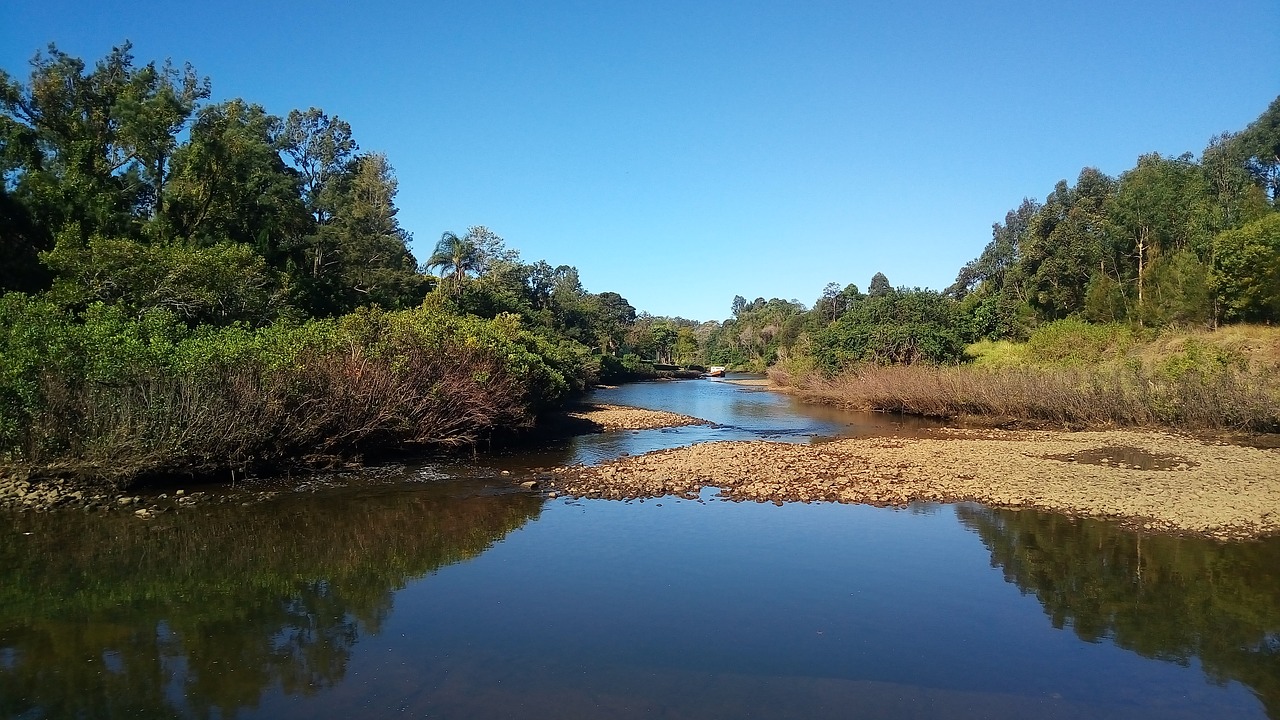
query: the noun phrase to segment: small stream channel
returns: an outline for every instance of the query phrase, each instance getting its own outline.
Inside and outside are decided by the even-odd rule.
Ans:
[[[828,504],[756,504],[725,501],[709,490],[696,500],[618,501],[550,499],[501,484],[500,470],[585,463],[705,440],[762,438],[808,443],[839,436],[915,432],[912,422],[801,405],[785,397],[727,383],[692,381],[633,385],[597,392],[595,400],[678,412],[710,420],[711,426],[586,436],[540,452],[382,470],[248,505],[210,504],[149,519],[81,512],[0,514],[0,717],[383,718],[1280,718],[1280,540],[1228,543],[1130,532],[1107,522],[970,505],[920,505],[898,510]]]

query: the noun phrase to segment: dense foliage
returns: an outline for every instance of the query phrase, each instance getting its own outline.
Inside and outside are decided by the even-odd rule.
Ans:
[[[648,316],[614,292],[589,293],[573,266],[527,261],[484,225],[444,234],[421,266],[409,249],[410,234],[397,221],[395,173],[384,154],[360,150],[349,123],[314,107],[277,116],[242,98],[210,103],[210,84],[189,66],[136,64],[126,43],[91,67],[51,46],[33,58],[26,82],[0,72],[0,461],[36,472],[64,471],[125,481],[147,473],[343,457],[392,448],[472,443],[500,429],[519,427],[593,381],[651,377],[679,366],[723,365],[756,370],[779,364],[796,376],[818,371],[828,376],[863,365],[958,365],[968,343],[1045,336],[1037,329],[1060,327],[1073,344],[1098,325],[1118,328],[1211,327],[1233,322],[1274,322],[1280,313],[1280,98],[1242,132],[1215,137],[1200,157],[1145,155],[1117,178],[1086,167],[1072,184],[1061,180],[1043,202],[1026,199],[993,228],[991,242],[944,293],[895,286],[877,272],[866,288],[831,283],[811,308],[793,300],[736,297],[724,323]]]
[[[25,83],[0,70],[0,446],[0,462],[35,474],[66,473],[126,483],[147,474],[242,469],[308,460],[326,462],[395,448],[455,446],[523,426],[599,377],[641,377],[654,373],[654,363],[695,360],[698,343],[670,322],[641,315],[618,293],[587,293],[574,267],[525,262],[484,226],[444,235],[422,267],[409,249],[410,234],[397,221],[395,173],[384,154],[361,150],[348,123],[315,107],[278,116],[242,98],[209,104],[210,83],[189,66],[136,64],[127,42],[91,67],[51,46],[34,57]]]
[[[1026,340],[1038,329],[1067,319],[1141,329],[1216,327],[1227,322],[1271,323],[1280,318],[1280,102],[1280,98],[1242,132],[1215,137],[1199,157],[1144,154],[1135,167],[1113,178],[1093,168],[1082,169],[1074,184],[1061,180],[1043,202],[1025,199],[993,228],[992,238],[979,256],[961,269],[954,284],[943,293],[892,286],[883,274],[874,275],[865,295],[854,285],[829,284],[811,309],[796,301],[734,298],[731,318],[710,330],[703,349],[709,362],[759,370],[778,363],[793,371],[821,370],[829,375],[859,364],[954,364],[962,361],[964,345],[983,340]]]

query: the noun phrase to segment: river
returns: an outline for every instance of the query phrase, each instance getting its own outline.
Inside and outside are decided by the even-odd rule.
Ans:
[[[1280,718],[1280,539],[1232,544],[1130,532],[1107,522],[970,505],[919,505],[899,510],[827,504],[756,504],[725,501],[709,490],[699,498],[626,502],[553,498],[511,490],[508,472],[569,462],[591,462],[689,442],[752,438],[814,443],[835,436],[914,432],[911,422],[800,405],[787,398],[726,383],[692,381],[631,385],[597,392],[596,400],[688,413],[714,422],[711,426],[588,436],[539,452],[383,469],[323,482],[305,482],[262,503],[211,503],[144,521],[124,513],[0,514],[0,717],[433,718]]]

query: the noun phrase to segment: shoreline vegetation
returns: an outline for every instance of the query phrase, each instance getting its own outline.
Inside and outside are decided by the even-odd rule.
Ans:
[[[1116,178],[1085,167],[1074,185],[1061,180],[1042,202],[1027,199],[993,226],[991,241],[944,292],[895,286],[877,272],[866,289],[831,282],[810,308],[795,300],[736,297],[724,322],[648,316],[615,292],[587,292],[574,266],[526,261],[485,225],[444,233],[421,263],[410,250],[411,233],[398,223],[396,173],[385,154],[361,149],[348,122],[314,107],[278,116],[243,98],[210,103],[212,85],[189,65],[136,64],[127,41],[92,66],[51,46],[31,60],[27,82],[0,70],[0,483],[23,506],[49,507],[79,493],[94,508],[148,483],[313,471],[396,457],[466,451],[641,422],[680,423],[603,407],[576,419],[561,412],[595,384],[694,376],[708,364],[770,373],[775,384],[805,399],[851,407],[1072,429],[1138,428],[1206,432],[1280,432],[1280,259],[1280,97],[1242,131],[1212,138],[1200,157],[1147,155]]]
[[[993,424],[1082,430],[1123,427],[1162,428],[1176,431],[1270,433],[1280,432],[1280,327],[1237,326],[1216,331],[1165,331],[1142,341],[1122,326],[1093,326],[1075,322],[1059,322],[1036,332],[1028,343],[976,343],[968,348],[972,361],[961,365],[860,365],[833,376],[811,371],[789,372],[784,366],[769,369],[771,385],[804,400],[858,410],[880,411]]]

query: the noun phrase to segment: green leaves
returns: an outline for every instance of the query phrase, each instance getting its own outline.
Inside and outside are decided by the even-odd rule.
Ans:
[[[1280,318],[1280,212],[1276,212],[1236,229],[1220,233],[1213,242],[1217,258],[1217,265],[1214,277],[1216,289],[1224,307],[1224,317],[1231,320],[1264,321]]]
[[[855,363],[890,364],[954,364],[963,360],[964,342],[954,301],[933,291],[897,289],[866,297],[855,303],[850,310],[829,326],[815,334],[813,341],[814,354],[823,371],[834,374]]]

